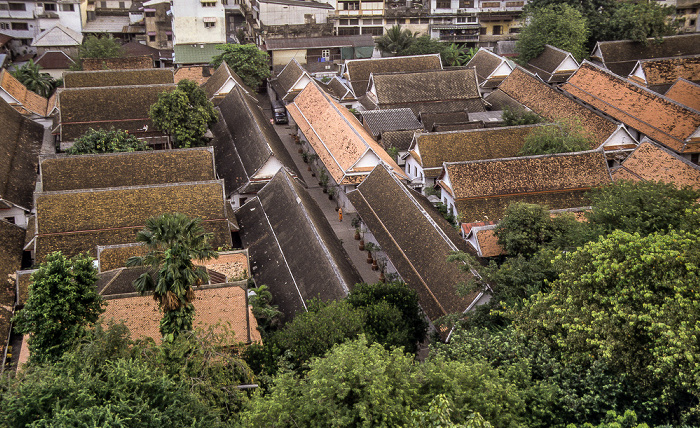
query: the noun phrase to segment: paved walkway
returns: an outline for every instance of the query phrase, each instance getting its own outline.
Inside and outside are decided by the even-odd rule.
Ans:
[[[336,200],[329,200],[327,194],[323,193],[322,188],[318,183],[317,178],[312,176],[298,151],[299,145],[295,144],[292,138],[292,130],[290,125],[274,125],[275,129],[292,157],[304,180],[307,185],[307,190],[317,203],[331,225],[336,235],[342,243],[351,260],[356,267],[364,282],[371,283],[378,282],[380,272],[371,270],[371,265],[366,263],[367,253],[359,250],[359,241],[354,240],[355,231],[351,224],[352,215],[344,216],[343,221],[339,221],[338,214],[335,210],[337,204]],[[261,107],[265,112],[266,117],[272,117],[269,101],[266,94],[262,94],[258,96]]]

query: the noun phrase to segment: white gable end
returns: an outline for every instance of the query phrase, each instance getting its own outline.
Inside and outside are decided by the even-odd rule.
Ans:
[[[252,179],[257,180],[264,180],[271,179],[282,167],[283,169],[283,164],[274,156],[270,156],[265,164],[257,171]]]
[[[579,64],[576,61],[571,55],[567,55],[567,56],[559,65],[554,71],[556,72],[573,71],[577,70],[579,68]]]

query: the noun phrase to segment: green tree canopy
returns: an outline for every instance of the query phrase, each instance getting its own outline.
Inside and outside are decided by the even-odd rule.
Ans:
[[[590,141],[592,138],[588,132],[578,123],[570,121],[559,121],[556,126],[547,126],[539,127],[528,134],[525,138],[525,142],[518,155],[525,156],[574,152],[590,150],[591,146]]]
[[[466,64],[475,53],[473,50],[467,50],[463,47],[455,44],[447,44],[431,38],[429,35],[424,35],[414,39],[407,47],[397,52],[399,56],[419,55],[430,54],[440,54],[442,64],[446,66],[457,66]]]
[[[44,97],[49,97],[60,84],[60,79],[58,80],[53,79],[48,73],[42,73],[40,66],[34,63],[31,58],[28,62],[11,73],[18,80],[28,89]]]
[[[270,58],[267,52],[261,51],[255,44],[224,44],[216,47],[223,52],[213,58],[212,63],[213,67],[218,67],[221,63],[226,62],[231,69],[240,77],[247,86],[254,90],[261,86],[270,75]]]
[[[700,266],[700,240],[697,233],[671,231],[664,234],[655,233],[645,237],[616,230],[599,241],[589,243],[576,252],[560,256],[556,262],[563,265],[559,278],[553,282],[551,292],[538,294],[523,310],[513,311],[514,324],[525,334],[546,343],[560,355],[562,362],[586,368],[596,361],[605,363],[632,397],[629,408],[642,409],[647,417],[661,423],[684,423],[694,425],[700,423],[696,407],[700,396],[700,369],[694,360],[700,349],[698,338],[700,334]]]
[[[119,42],[110,35],[103,34],[101,35],[87,35],[84,39],[82,44],[79,48],[79,56],[81,59],[86,58],[118,58],[124,56],[124,51]]]
[[[149,145],[123,130],[117,130],[113,128],[109,130],[97,129],[99,130],[91,129],[76,140],[71,148],[66,151],[67,154],[75,155],[120,152],[127,152],[151,150]]]
[[[384,54],[397,54],[407,49],[416,39],[418,35],[417,31],[415,33],[407,29],[402,29],[400,25],[394,25],[375,41],[378,49]]]
[[[98,295],[94,285],[97,280],[97,274],[93,264],[93,259],[88,256],[80,255],[68,260],[59,251],[48,255],[46,259],[32,275],[28,298],[25,307],[14,317],[15,327],[18,332],[29,335],[30,362],[35,364],[56,361],[69,349],[77,339],[84,335],[86,328],[96,322],[99,316],[104,310],[102,297]]]
[[[158,129],[166,132],[174,138],[174,146],[178,148],[184,148],[203,145],[202,138],[209,126],[218,120],[213,104],[208,100],[206,94],[195,82],[185,79],[178,82],[176,89],[162,92],[159,96],[158,101],[150,107],[149,115],[154,124]]]
[[[148,219],[145,228],[136,235],[137,241],[145,244],[149,252],[145,257],[131,257],[127,262],[127,266],[149,265],[152,269],[142,274],[134,283],[135,289],[141,293],[152,291],[155,298],[164,314],[160,324],[160,331],[166,341],[171,341],[182,332],[191,330],[195,309],[193,304],[194,294],[192,287],[208,281],[206,269],[193,265],[193,259],[205,260],[219,257],[210,244],[211,234],[205,232],[201,225],[201,218],[191,219],[180,213],[167,214]]]
[[[643,235],[680,228],[687,220],[687,210],[697,209],[700,193],[688,187],[679,189],[674,184],[648,181],[633,182],[627,181],[618,181],[594,190],[590,193],[593,209],[588,215],[589,221],[603,233],[609,233],[616,229],[632,233],[636,232]]]
[[[524,16],[525,25],[516,44],[516,49],[519,53],[518,61],[525,63],[536,57],[543,51],[546,43],[572,53],[575,58],[580,61],[587,55],[588,51],[586,44],[589,32],[586,18],[580,11],[564,3],[547,5],[539,8],[528,8]]]
[[[542,118],[534,112],[523,109],[519,110],[509,108],[508,106],[505,106],[503,110],[502,117],[504,121],[504,126],[516,126],[534,124],[538,123],[543,122]]]

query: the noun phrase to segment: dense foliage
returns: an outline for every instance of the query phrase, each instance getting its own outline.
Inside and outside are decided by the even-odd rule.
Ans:
[[[146,143],[123,130],[117,130],[113,128],[109,130],[99,129],[91,129],[76,140],[71,148],[66,151],[67,154],[75,155],[120,152],[127,152],[151,150],[150,146]]]
[[[202,138],[210,126],[218,120],[213,104],[208,99],[205,92],[195,82],[185,79],[178,82],[177,87],[173,90],[161,92],[157,102],[150,107],[149,115],[155,126],[160,130],[167,132],[173,139],[173,145],[177,148],[184,148],[204,145]]]
[[[193,265],[193,259],[204,260],[218,257],[218,253],[212,249],[210,242],[212,234],[204,231],[199,218],[191,219],[180,213],[168,213],[148,219],[145,228],[136,235],[136,240],[145,244],[149,253],[143,257],[131,257],[127,262],[127,266],[150,266],[149,270],[145,272],[134,282],[134,286],[139,293],[152,292],[164,314],[160,324],[160,331],[166,341],[171,341],[182,332],[191,330],[195,309],[193,304],[194,294],[192,287],[208,281],[208,274],[205,268]]]
[[[217,46],[217,49],[223,51],[212,59],[212,66],[217,67],[225,61],[233,72],[237,74],[246,85],[253,90],[257,90],[270,75],[270,58],[268,53],[259,49],[255,44],[227,44]]]
[[[542,126],[534,130],[525,137],[525,143],[519,152],[519,155],[526,156],[562,153],[583,151],[591,149],[590,136],[580,124],[568,121],[561,121],[555,126]]]
[[[110,35],[106,36],[87,35],[84,39],[82,44],[79,48],[79,54],[80,58],[118,58],[124,56],[124,51],[119,42]]]
[[[538,8],[530,8],[524,15],[524,22],[526,22],[521,31],[521,35],[516,44],[516,49],[519,54],[518,59],[521,63],[526,63],[537,56],[543,51],[546,44],[554,46],[569,52],[580,62],[588,53],[586,45],[589,33],[587,19],[575,8],[565,4],[552,4]]]
[[[102,297],[98,295],[94,285],[97,280],[97,273],[93,263],[93,259],[85,255],[79,255],[69,260],[58,251],[48,255],[46,259],[32,275],[28,298],[24,307],[14,318],[16,332],[30,335],[28,343],[31,363],[48,363],[58,360],[64,352],[68,350],[73,342],[85,334],[86,328],[97,321],[98,317],[104,310]]]
[[[504,126],[518,126],[523,125],[536,124],[542,122],[543,120],[540,116],[535,113],[531,111],[511,109],[506,106],[503,111],[502,118],[504,122]]]
[[[42,73],[40,66],[34,63],[31,58],[27,63],[18,68],[11,73],[18,81],[24,85],[27,89],[47,98],[54,92],[57,87],[61,86],[63,80],[59,79],[57,80],[52,78],[48,73]]]

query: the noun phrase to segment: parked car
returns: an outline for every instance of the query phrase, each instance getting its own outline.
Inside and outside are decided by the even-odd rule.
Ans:
[[[272,107],[274,122],[276,124],[287,124],[288,120],[286,108],[282,102],[278,100],[272,101]]]

